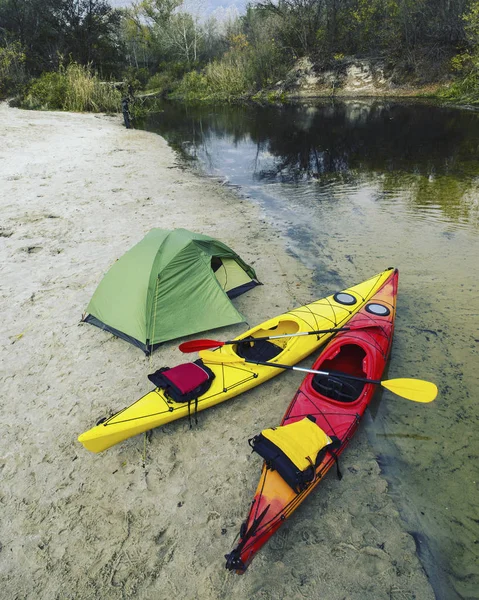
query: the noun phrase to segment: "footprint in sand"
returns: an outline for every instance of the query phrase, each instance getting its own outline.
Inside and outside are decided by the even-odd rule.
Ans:
[[[41,251],[43,247],[39,246],[27,246],[29,247],[24,247],[19,249],[20,252],[24,252],[28,254],[33,254]]]

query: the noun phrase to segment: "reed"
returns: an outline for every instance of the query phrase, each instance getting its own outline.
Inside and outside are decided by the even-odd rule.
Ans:
[[[241,56],[228,56],[220,61],[215,61],[207,65],[205,69],[200,73],[193,71],[186,74],[169,97],[191,101],[202,101],[221,100],[228,101],[239,98],[248,94],[253,90],[253,82],[250,76],[247,61]]]
[[[103,82],[89,65],[85,66],[73,62],[65,67],[61,66],[57,72],[51,73],[45,73],[32,82],[22,104],[24,108],[51,110],[55,109],[78,112],[119,112],[122,94],[109,82]]]
[[[475,106],[479,105],[479,68],[471,71],[468,74],[457,80],[448,86],[439,90],[433,95],[443,100],[459,104],[473,105]]]

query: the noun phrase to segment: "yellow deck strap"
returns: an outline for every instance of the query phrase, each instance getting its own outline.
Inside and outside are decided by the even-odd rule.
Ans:
[[[262,431],[262,435],[274,444],[302,471],[306,470],[313,462],[314,466],[318,454],[324,447],[332,443],[331,439],[321,428],[308,418],[305,418],[299,421],[275,428],[270,428]]]

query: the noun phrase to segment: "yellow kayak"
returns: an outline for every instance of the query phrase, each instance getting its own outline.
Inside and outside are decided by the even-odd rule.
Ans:
[[[196,410],[200,411],[220,403],[261,384],[282,372],[281,369],[248,363],[224,364],[220,362],[222,355],[226,355],[225,360],[240,353],[251,352],[250,358],[290,365],[296,364],[325,344],[335,333],[329,332],[313,335],[306,334],[320,330],[336,329],[346,325],[348,321],[375,293],[390,276],[391,269],[387,269],[362,283],[312,303],[300,307],[271,319],[240,335],[236,339],[255,337],[276,336],[271,341],[255,344],[225,345],[215,350],[215,361],[210,363],[211,352],[204,352],[204,362],[215,375],[208,391],[198,398]],[[189,402],[178,403],[168,398],[161,389],[156,388],[132,404],[80,435],[78,439],[88,450],[97,453],[131,437],[189,415]],[[260,351],[268,354],[255,357],[253,353]]]

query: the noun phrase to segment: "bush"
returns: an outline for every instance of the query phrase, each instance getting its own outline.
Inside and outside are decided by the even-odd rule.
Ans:
[[[57,109],[80,112],[119,112],[122,94],[115,87],[107,82],[102,82],[89,66],[83,66],[76,63],[71,63],[65,68],[61,66],[58,72],[43,74],[30,85],[28,92],[22,103],[23,108],[53,110]]]
[[[19,92],[21,88],[24,84],[26,79],[24,65],[26,57],[21,45],[17,42],[10,43],[6,42],[0,48],[0,98],[6,97],[7,95]]]
[[[140,90],[145,88],[149,79],[150,75],[149,70],[145,67],[137,68],[132,66],[128,66],[123,72],[123,79],[127,85],[132,87],[134,91]]]
[[[230,36],[230,48],[220,60],[216,60],[208,64],[200,74],[195,71],[186,74],[170,96],[186,100],[208,101],[217,100],[229,101],[244,99],[251,96],[261,88],[271,86],[286,73],[288,62],[283,51],[271,36],[262,35],[256,47],[252,47],[244,34]]]
[[[249,75],[251,70],[247,58],[244,54],[228,54],[220,61],[215,61],[206,66],[205,73],[210,89],[217,95],[223,98],[227,98],[240,96],[252,91],[255,83]]]
[[[444,100],[462,104],[479,105],[479,70],[473,70],[461,79],[446,87],[436,93],[437,97]]]
[[[173,86],[175,82],[175,77],[171,73],[167,72],[160,72],[153,75],[148,81],[145,87],[146,91],[156,91],[162,93],[169,91]]]
[[[37,79],[31,83],[27,94],[22,104],[24,108],[52,110],[58,109],[60,110],[64,108],[66,96],[67,82],[64,74],[57,72],[51,73],[44,73]]]
[[[174,91],[173,96],[176,97],[180,97],[186,100],[201,100],[207,98],[211,95],[211,90],[208,83],[208,80],[204,74],[192,71],[185,75]]]
[[[170,96],[183,99],[188,101],[195,100],[203,101],[214,100],[230,100],[244,96],[254,90],[254,82],[251,76],[251,66],[249,62],[249,53],[245,51],[228,51],[222,59],[208,64],[202,72],[192,71],[186,74]]]

